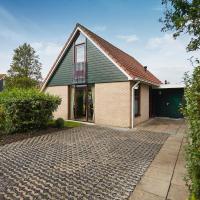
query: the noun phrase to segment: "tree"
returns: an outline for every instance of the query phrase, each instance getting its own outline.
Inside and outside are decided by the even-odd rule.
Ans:
[[[161,31],[167,31],[171,30],[174,31],[174,35],[173,33],[174,38],[176,38],[182,34],[186,34],[190,36],[190,41],[187,47],[188,52],[189,51],[194,51],[200,49],[200,0],[162,0],[162,4],[165,6],[164,17],[159,20],[164,24],[164,26]]]
[[[185,77],[185,82],[186,86],[184,94],[185,100],[185,105],[183,109],[183,113],[187,120],[189,129],[187,132],[186,161],[187,174],[186,182],[190,192],[190,200],[200,200],[200,63],[197,58],[193,73],[190,77],[187,73]],[[182,34],[190,35],[190,41],[187,47],[187,51],[195,51],[200,49],[200,0],[162,0],[162,4],[165,5],[164,19],[159,19],[164,25],[161,31],[174,31],[173,37],[176,38]]]
[[[5,85],[7,89],[16,87],[17,88],[25,88],[38,87],[42,79],[41,73],[41,69],[42,65],[39,61],[39,57],[36,53],[34,49],[29,45],[31,44],[24,43],[24,44],[15,49],[11,65],[7,75],[5,79]]]

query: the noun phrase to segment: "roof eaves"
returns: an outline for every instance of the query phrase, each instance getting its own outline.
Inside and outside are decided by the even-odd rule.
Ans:
[[[158,87],[162,84],[160,83],[161,84],[150,81],[140,78],[136,77],[135,80],[140,81],[149,85],[152,85]]]
[[[6,75],[7,74],[0,74],[0,80],[4,79]]]

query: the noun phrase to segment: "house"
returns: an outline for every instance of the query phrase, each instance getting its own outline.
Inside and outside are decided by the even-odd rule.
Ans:
[[[91,122],[98,124],[122,127],[132,127],[144,121],[148,120],[151,115],[152,100],[150,92],[161,85],[161,81],[148,70],[147,67],[142,65],[134,58],[108,42],[83,26],[79,24],[77,24],[47,76],[41,90],[62,97],[62,102],[58,109],[54,114],[55,118],[60,117],[66,119]]]
[[[5,74],[0,74],[0,92],[3,91],[4,83]]]

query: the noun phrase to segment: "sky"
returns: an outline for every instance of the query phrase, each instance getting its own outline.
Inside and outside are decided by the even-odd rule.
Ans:
[[[174,40],[171,32],[161,32],[162,25],[158,19],[163,16],[163,8],[161,4],[161,0],[78,0],[41,0],[0,0],[0,73],[6,73],[10,66],[12,59],[14,49],[25,42],[30,44],[36,51],[40,58],[42,65],[42,74],[44,79],[45,77],[76,24],[80,23],[119,48],[131,55],[144,65],[163,82],[166,80],[172,83],[182,83],[184,72],[188,71],[192,71],[193,67],[188,59],[192,56],[196,57],[200,56],[200,52],[186,52],[185,48],[189,38],[184,36]]]

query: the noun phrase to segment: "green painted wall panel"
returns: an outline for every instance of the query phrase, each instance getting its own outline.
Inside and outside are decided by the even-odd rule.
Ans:
[[[128,79],[109,59],[103,54],[88,40],[87,41],[87,54],[88,74],[88,83],[95,83],[112,82],[123,81],[127,81]]]
[[[56,70],[51,78],[48,83],[48,86],[55,86],[68,85],[72,84],[73,78],[73,48],[72,45],[66,53],[63,59],[58,66]]]
[[[87,77],[88,83],[97,83],[110,82],[127,81],[128,79],[107,57],[103,54],[88,40],[87,41],[87,65],[88,75]],[[68,85],[73,84],[73,47],[71,47],[65,55],[63,59],[59,64],[57,68],[47,85],[50,86]]]

